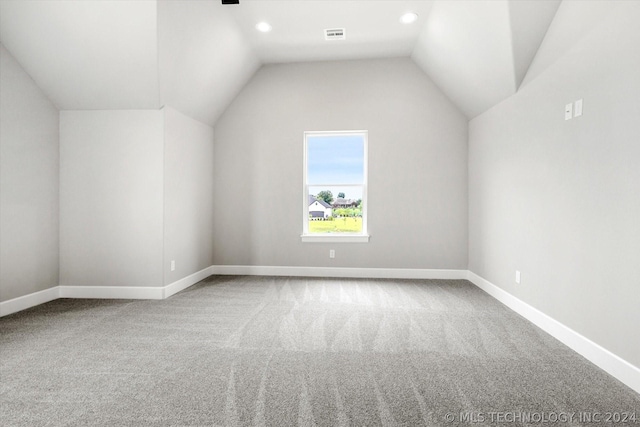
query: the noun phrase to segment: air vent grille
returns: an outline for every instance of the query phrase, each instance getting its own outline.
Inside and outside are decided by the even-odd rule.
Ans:
[[[343,28],[334,28],[332,29],[325,29],[325,40],[344,40],[346,37],[345,29]]]

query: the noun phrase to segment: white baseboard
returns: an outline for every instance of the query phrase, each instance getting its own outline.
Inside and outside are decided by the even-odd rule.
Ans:
[[[184,278],[174,282],[164,287],[164,291],[163,298],[167,298],[187,288],[212,275],[213,275],[214,267],[210,266],[203,269]]]
[[[271,276],[283,276],[353,278],[375,278],[398,279],[467,279],[467,270],[429,269],[408,269],[386,268],[357,268],[335,267],[296,267],[274,266],[220,265],[214,265],[211,274],[226,275],[248,275]]]
[[[164,287],[149,287],[127,286],[60,286],[60,298],[102,299],[163,299]]]
[[[207,277],[213,274],[213,267],[211,266],[190,275],[163,287],[108,286],[60,286],[60,298],[115,299],[149,299],[158,300],[167,298],[189,287]]]
[[[9,300],[0,303],[0,317],[5,316],[20,311],[54,300],[59,298],[59,287],[55,286],[44,290]]]
[[[211,266],[163,287],[141,287],[119,286],[57,286],[0,303],[0,317],[30,308],[60,298],[101,299],[152,299],[156,300],[167,298],[187,288],[213,274],[213,266]]]
[[[561,323],[483,278],[468,270],[468,280],[490,295],[552,336],[640,394],[640,369]]]

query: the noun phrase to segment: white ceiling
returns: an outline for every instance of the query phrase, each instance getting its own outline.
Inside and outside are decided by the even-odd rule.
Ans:
[[[510,21],[511,39],[516,86],[516,90],[520,87],[539,48],[553,20],[560,5],[560,0],[552,0],[540,1],[526,0],[528,1],[519,0],[508,2]]]
[[[558,7],[560,0],[499,0],[485,1],[462,0],[458,1],[436,1],[411,57],[470,119],[474,117],[515,93],[540,45]]]
[[[524,86],[553,64],[590,32],[594,30],[609,17],[615,9],[625,2],[625,0],[620,1],[606,0],[592,0],[588,1],[563,1],[556,13],[554,19],[547,32],[534,59],[521,85]]]
[[[246,41],[226,8],[219,1],[185,0],[162,1],[158,2],[158,24],[159,66],[161,103],[172,107],[200,121],[213,125],[218,118],[260,66],[260,62]]]
[[[240,0],[240,5],[221,5],[220,0],[159,0],[137,1],[111,0],[73,1],[51,0],[0,0],[0,39],[36,82],[61,109],[96,109],[157,108],[167,104],[203,122],[213,125],[232,100],[262,63],[410,56],[456,105],[471,119],[514,93],[527,77],[531,63],[544,67],[553,58],[553,52],[543,61],[534,59],[560,4],[560,0],[444,0],[427,1],[381,0]],[[324,41],[323,29],[344,26],[347,38],[343,41]],[[419,19],[408,26],[399,22],[400,15],[409,11],[418,13]],[[268,33],[260,33],[254,28],[259,21],[267,21],[274,28]]]
[[[239,5],[227,6],[242,32],[263,63],[394,57],[411,55],[421,28],[426,20],[433,1],[376,0],[372,1],[352,0],[300,0],[296,1],[284,0],[241,0]],[[325,41],[324,30],[331,28],[346,28],[346,39],[338,41]],[[399,19],[406,12],[418,13],[418,20],[410,25],[402,24]],[[272,25],[272,30],[266,34],[256,31],[255,24],[264,21]]]
[[[51,0],[37,1],[1,0],[0,5],[0,40],[53,102],[61,109],[98,109],[159,108],[158,80],[156,3],[149,1],[59,1]]]

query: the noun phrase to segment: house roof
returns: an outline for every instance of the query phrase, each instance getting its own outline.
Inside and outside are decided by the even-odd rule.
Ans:
[[[356,203],[356,200],[350,199],[340,198],[336,198],[333,203],[333,205],[350,205]]]
[[[308,198],[309,202],[308,204],[310,205],[317,201],[319,203],[324,207],[327,208],[332,208],[332,206],[328,204],[322,199],[318,199],[315,197],[311,195],[309,195]]]

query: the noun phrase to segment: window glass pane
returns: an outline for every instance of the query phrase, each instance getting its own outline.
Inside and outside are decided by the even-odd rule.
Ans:
[[[309,186],[308,215],[308,230],[310,234],[321,233],[362,233],[362,196],[363,190],[362,186]]]
[[[309,184],[364,184],[364,135],[320,135],[307,137],[307,179]]]

